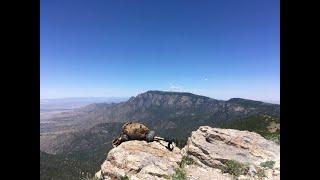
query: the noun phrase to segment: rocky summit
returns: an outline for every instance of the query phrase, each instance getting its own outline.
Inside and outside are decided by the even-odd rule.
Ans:
[[[139,180],[140,179],[188,179],[193,180],[206,179],[210,180],[241,179],[271,179],[273,180],[280,179],[280,146],[273,142],[265,139],[257,133],[228,129],[213,128],[208,126],[200,126],[197,130],[192,132],[185,147],[181,149],[175,147],[173,151],[169,151],[166,147],[166,142],[160,141],[161,142],[131,141],[125,142],[109,151],[106,159],[101,166],[101,170],[95,174],[97,178],[106,180],[121,179]]]
[[[168,177],[174,173],[175,169],[179,167],[178,162],[181,162],[182,156],[180,153],[180,149],[176,148],[172,151],[167,150],[164,142],[154,142],[148,143],[145,141],[129,141],[121,144],[117,147],[111,150],[108,155],[107,160],[102,164],[101,169],[101,175],[106,179],[118,179],[127,176],[131,179],[163,179],[164,177]]]

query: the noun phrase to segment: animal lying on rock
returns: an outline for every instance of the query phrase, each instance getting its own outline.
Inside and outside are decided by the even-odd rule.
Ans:
[[[127,122],[129,123],[125,123],[122,128],[122,132],[119,137],[113,140],[112,143],[113,147],[117,147],[119,145],[123,142],[131,140],[144,140],[148,142],[157,141],[163,140],[168,142],[167,149],[169,149],[171,151],[173,150],[173,146],[172,144],[173,140],[172,139],[168,139],[155,136],[155,131],[149,129],[148,127],[141,123],[135,122]]]

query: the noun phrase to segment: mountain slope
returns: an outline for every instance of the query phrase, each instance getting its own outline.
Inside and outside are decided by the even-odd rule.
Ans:
[[[187,93],[155,91],[149,91],[130,98],[127,102],[109,104],[105,103],[96,103],[68,112],[59,113],[50,118],[41,119],[41,131],[40,138],[42,151],[55,154],[59,158],[66,158],[76,162],[78,167],[82,171],[93,173],[99,168],[99,164],[103,161],[108,150],[111,149],[111,140],[120,133],[121,127],[125,122],[133,120],[139,121],[144,123],[150,128],[155,130],[158,135],[164,137],[174,138],[179,142],[180,146],[184,146],[187,137],[200,126],[207,125],[214,127],[228,127],[236,129],[248,130],[257,132],[269,124],[265,122],[262,116],[266,115],[279,119],[280,111],[280,105],[273,104],[237,98],[234,98],[227,101],[218,100],[203,96]],[[253,122],[250,124],[260,124],[259,128],[244,126],[242,122]],[[46,158],[42,164],[51,164],[52,158]],[[54,155],[49,156],[54,158]],[[65,167],[68,168],[68,163]]]
[[[177,127],[185,127],[181,136],[186,136],[188,132],[201,125],[211,125],[216,126],[222,123],[258,114],[265,114],[275,116],[279,116],[280,110],[280,106],[278,105],[249,100],[234,98],[227,101],[218,100],[203,96],[187,93],[156,91],[148,91],[131,98],[127,102],[109,104],[103,103],[92,104],[82,108],[76,109],[70,112],[66,112],[60,113],[53,117],[41,120],[41,150],[51,153],[60,153],[64,152],[62,147],[72,141],[76,137],[78,132],[82,133],[99,124],[104,123],[123,123],[128,121],[135,120],[145,123],[154,129],[164,133],[163,130],[174,131],[178,129]]]

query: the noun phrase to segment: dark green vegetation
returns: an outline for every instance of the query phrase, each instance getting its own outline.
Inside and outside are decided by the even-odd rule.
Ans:
[[[196,130],[199,126],[206,125],[214,127],[230,128],[234,129],[254,131],[269,139],[280,140],[280,130],[273,127],[280,123],[280,106],[261,102],[235,98],[228,101],[221,101],[188,93],[163,92],[159,91],[148,91],[124,103],[114,104],[94,104],[82,109],[80,114],[68,117],[64,121],[69,123],[73,119],[77,119],[85,125],[93,124],[88,130],[76,132],[73,136],[72,140],[64,142],[57,155],[46,154],[41,152],[40,171],[41,179],[60,180],[68,179],[70,180],[91,177],[99,170],[101,165],[106,158],[108,152],[111,148],[111,141],[120,133],[122,125],[127,121],[131,119],[137,119],[152,129],[156,131],[156,135],[166,138],[174,138],[176,145],[181,148],[184,147],[192,131]],[[176,174],[176,178],[180,177],[183,178],[183,172],[178,170]],[[184,163],[189,163],[192,161],[185,156]],[[92,124],[99,118],[100,123]],[[112,119],[112,123],[108,120]]]
[[[179,147],[181,150],[187,143],[187,138],[182,139],[184,138],[180,139],[176,138],[175,137],[174,142],[178,148]]]
[[[191,158],[187,156],[183,156],[181,161],[179,165],[180,167],[176,169],[175,168],[175,172],[171,177],[172,180],[185,180],[187,179],[187,175],[184,168],[185,168],[186,164],[187,165],[195,164],[195,161]],[[169,177],[168,179],[170,179]]]
[[[265,161],[267,162],[262,162],[260,165],[261,167],[268,168],[272,169],[275,163],[275,161]]]
[[[224,164],[226,166],[222,166],[221,169],[223,173],[228,173],[232,175],[237,176],[244,174],[246,174],[247,168],[247,166],[236,161],[231,160],[227,160]]]
[[[175,174],[172,175],[172,180],[186,180],[187,178],[187,176],[185,170],[181,168],[177,168],[175,171]]]
[[[58,180],[62,179],[75,180],[83,179],[89,177],[93,178],[95,174],[99,169],[101,165],[106,158],[108,152],[112,147],[110,143],[115,136],[120,132],[121,126],[123,124],[115,123],[106,123],[93,127],[90,131],[78,136],[70,145],[74,149],[67,149],[69,153],[63,154],[52,155],[40,151],[40,174],[41,180]]]
[[[278,143],[280,142],[280,118],[267,115],[254,115],[256,116],[251,116],[246,118],[240,119],[236,121],[221,124],[221,128],[235,129],[242,130],[246,130],[258,133],[267,139],[272,140]]]
[[[85,162],[74,159],[68,158],[67,156],[61,155],[53,155],[45,153],[40,151],[40,178],[41,180],[64,179],[83,179],[89,177],[93,177],[94,175],[93,173],[89,173],[86,169],[90,169],[90,164]]]
[[[126,176],[122,176],[121,178],[120,176],[120,180],[128,180],[130,179]]]
[[[248,174],[249,168],[249,164],[245,164],[232,160],[225,160],[227,161],[223,162],[224,166],[222,166],[219,168],[223,171],[222,172],[231,174],[232,175],[238,177],[236,176],[244,175]],[[263,169],[259,168],[260,167],[255,167],[257,171],[257,176],[261,178],[265,176]]]
[[[180,167],[183,168],[184,168],[185,165],[188,165],[195,164],[195,161],[191,158],[187,156],[183,156],[181,162],[180,163]]]

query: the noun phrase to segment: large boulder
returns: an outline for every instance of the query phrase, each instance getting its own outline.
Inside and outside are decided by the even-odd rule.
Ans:
[[[200,161],[206,165],[214,167],[217,162],[218,164],[220,160],[229,159],[238,161],[242,163],[252,163],[258,165],[263,162],[272,160],[273,161],[280,161],[280,146],[273,142],[265,139],[260,135],[254,132],[242,131],[232,129],[228,129],[212,128],[208,126],[202,126],[196,131],[192,132],[191,136],[188,140],[186,147],[183,148],[183,152],[193,156],[200,160]]]
[[[208,126],[202,126],[196,131],[192,132],[192,134],[189,138],[186,146],[181,151],[182,155],[193,159],[198,166],[193,166],[192,168],[186,167],[190,179],[207,179],[205,178],[191,178],[201,176],[201,172],[207,172],[205,176],[216,175],[218,170],[225,166],[226,161],[238,162],[249,167],[248,172],[253,174],[250,176],[240,176],[240,178],[253,179],[257,178],[255,173],[257,173],[257,169],[262,169],[265,179],[280,179],[280,146],[273,142],[265,139],[257,133],[245,131],[241,131],[232,129],[228,129],[212,128]],[[261,164],[266,162],[274,162],[274,166],[270,168],[261,167]],[[220,178],[228,179],[230,176]]]
[[[106,161],[102,164],[101,170],[95,174],[100,179],[121,179],[126,177],[131,180],[154,179],[171,179],[176,176],[183,176],[187,179],[194,180],[216,180],[247,179],[265,179],[280,180],[280,146],[273,142],[265,139],[257,133],[228,129],[212,128],[208,126],[201,126],[198,130],[194,131],[188,139],[187,145],[182,149],[175,147],[173,151],[169,151],[166,147],[166,142],[127,141],[121,144],[117,147],[112,149],[108,154]]]
[[[134,140],[136,141],[128,141],[121,144],[117,147],[113,149],[108,153],[107,160],[102,164],[101,168],[101,172],[96,175],[102,179],[121,179],[121,177],[127,177],[130,179],[165,179],[169,177],[175,173],[175,169],[179,167],[179,163],[181,160],[182,156],[179,148],[175,147],[173,151],[169,151],[166,147],[166,143],[162,141],[160,142],[152,142],[140,141]]]

